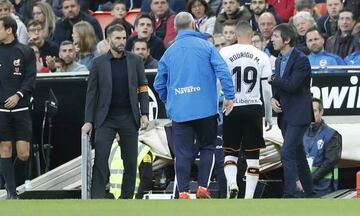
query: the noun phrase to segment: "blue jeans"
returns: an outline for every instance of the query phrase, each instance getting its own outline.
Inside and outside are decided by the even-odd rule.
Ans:
[[[281,151],[281,160],[283,168],[284,174],[283,198],[291,198],[295,197],[296,189],[296,181],[298,176],[301,183],[305,192],[305,196],[309,197],[313,196],[313,183],[309,167],[307,161],[302,142],[304,134],[308,126],[306,125],[291,125],[284,123],[281,126],[281,130],[284,141]]]

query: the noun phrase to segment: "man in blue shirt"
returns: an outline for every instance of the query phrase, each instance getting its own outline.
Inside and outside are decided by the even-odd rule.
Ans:
[[[199,187],[196,194],[196,198],[211,198],[207,189],[214,159],[214,154],[216,146],[217,124],[217,107],[218,101],[216,80],[219,79],[224,93],[224,102],[225,115],[229,114],[233,108],[234,88],[230,73],[226,64],[214,46],[207,41],[207,36],[194,31],[195,27],[195,23],[191,14],[186,12],[181,12],[175,18],[175,26],[178,33],[174,43],[168,48],[160,60],[154,86],[160,98],[166,105],[167,114],[172,121],[172,139],[175,157],[175,169],[180,199],[189,199],[189,184],[191,169],[191,165],[199,151],[200,153],[200,160],[198,180]],[[195,137],[197,141],[195,146],[194,142]]]
[[[328,66],[345,65],[345,63],[343,59],[337,55],[335,54],[324,51],[324,38],[321,34],[318,29],[314,27],[308,30],[305,35],[306,41],[307,46],[311,52],[308,56],[310,63],[312,67],[317,66],[323,67],[325,68]],[[333,73],[338,71],[330,70],[331,71],[324,69],[326,70],[321,70],[318,72],[323,73]]]
[[[360,65],[360,51],[355,51],[357,52],[354,52],[347,56],[345,59],[346,64],[351,65]]]

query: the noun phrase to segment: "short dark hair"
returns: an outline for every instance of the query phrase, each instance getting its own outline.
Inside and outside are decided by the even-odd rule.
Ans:
[[[32,26],[36,26],[41,25],[39,26],[43,27],[41,22],[37,20],[30,20],[27,25],[27,29],[30,29],[28,28]]]
[[[112,4],[112,11],[116,5],[121,4],[125,5],[126,6],[125,2],[122,0],[115,0]]]
[[[147,42],[145,38],[139,39],[141,38],[138,38],[134,39],[132,47],[133,50],[134,48],[134,47],[137,42],[141,42],[146,43],[147,47],[147,49],[150,49]]]
[[[147,19],[151,20],[153,29],[155,29],[155,20],[149,15],[151,14],[145,13],[140,13],[136,18],[134,22],[134,26],[137,26],[139,24],[139,20],[142,19],[146,18]]]
[[[107,31],[109,28],[110,27],[114,25],[122,25],[124,28],[126,32],[125,24],[126,22],[124,19],[120,18],[116,18],[112,20],[108,25],[108,26],[105,27],[105,38],[107,38],[108,34],[107,35]],[[129,36],[128,34],[127,36]]]
[[[187,12],[191,13],[191,8],[194,3],[198,1],[204,6],[205,10],[205,15],[208,17],[214,16],[214,13],[208,3],[204,0],[189,0],[187,4]]]
[[[312,102],[315,102],[319,104],[319,111],[323,110],[323,103],[321,99],[313,97],[312,100]]]
[[[61,6],[63,6],[63,3],[66,1],[70,1],[68,0],[61,0]],[[81,5],[80,4],[79,0],[74,0],[77,5]]]
[[[121,32],[124,31],[126,32],[125,28],[121,25],[120,24],[116,24],[111,26],[107,29],[106,33],[108,37],[109,36],[114,32],[117,31]]]
[[[355,20],[354,15],[354,11],[352,9],[348,8],[342,8],[344,9],[340,10],[339,15],[339,17],[341,13],[346,12],[350,12],[352,15],[352,20]]]
[[[150,4],[151,4],[153,0],[150,0]],[[165,0],[168,2],[169,4],[169,0]]]
[[[12,29],[12,33],[15,38],[18,36],[16,35],[17,29],[17,24],[15,20],[16,19],[14,19],[10,16],[3,16],[5,17],[1,17],[0,20],[1,21],[3,22],[3,26],[5,30],[9,29],[10,28]]]
[[[59,47],[66,46],[67,45],[71,45],[69,44],[73,45],[73,42],[68,40],[64,40],[66,41],[62,41]]]
[[[307,34],[310,32],[317,31],[322,38],[325,39],[325,37],[320,30],[316,27],[312,27],[306,31],[305,36],[305,41],[307,38]]]
[[[289,44],[292,48],[295,44],[296,40],[296,34],[293,28],[288,24],[283,23],[276,26],[275,27],[272,32],[279,31],[282,39],[284,41],[290,40],[289,43]]]
[[[224,20],[223,27],[226,26],[236,26],[238,21],[236,20],[226,20],[225,22]]]

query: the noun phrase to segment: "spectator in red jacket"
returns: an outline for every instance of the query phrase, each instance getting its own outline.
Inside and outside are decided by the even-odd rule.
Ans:
[[[168,47],[169,42],[173,40],[176,36],[176,32],[174,28],[174,23],[175,13],[171,10],[169,8],[169,0],[151,0],[151,9],[150,16],[154,18],[155,22],[155,35],[160,38],[164,41],[164,47]]]
[[[288,22],[290,17],[292,17],[294,13],[295,8],[295,4],[294,0],[268,0],[268,2],[269,4],[274,6],[277,16],[284,22]]]

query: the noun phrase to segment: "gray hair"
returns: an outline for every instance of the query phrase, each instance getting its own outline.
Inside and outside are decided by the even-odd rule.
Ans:
[[[296,22],[297,18],[299,18],[300,17],[308,21],[314,25],[312,26],[316,26],[316,22],[313,17],[310,13],[305,11],[303,11],[296,13],[296,14],[293,18],[293,22],[296,27],[297,20]]]
[[[193,17],[190,13],[186,12],[179,12],[175,17],[174,21],[174,25],[177,30],[177,31],[186,30],[184,29],[189,29],[190,24],[194,22],[194,18]]]

